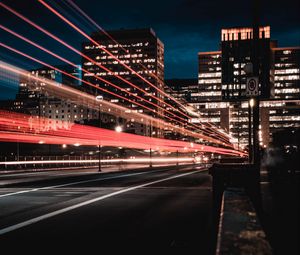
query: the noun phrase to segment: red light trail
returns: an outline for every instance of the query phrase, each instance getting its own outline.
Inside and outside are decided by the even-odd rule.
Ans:
[[[87,56],[68,44],[51,33],[47,31],[35,23],[31,21],[22,15],[11,8],[0,2],[0,5],[17,16],[31,25],[40,31],[46,34],[53,39],[57,41],[76,53],[88,60],[92,62],[101,68],[103,67]],[[39,45],[11,30],[1,25],[1,28],[10,33],[42,50],[53,56],[58,58],[63,61],[74,66],[75,64],[61,57],[54,53],[53,53]],[[151,102],[146,102],[148,103],[157,106],[161,109],[168,112],[172,115],[186,122],[186,119],[180,117],[171,112],[168,111],[162,108],[158,105]],[[119,88],[117,89],[123,90],[123,89],[108,81],[95,75],[95,78],[107,83],[114,87]],[[200,130],[205,133],[209,132],[212,136],[217,134],[215,132],[219,133],[219,130]],[[141,90],[140,88],[127,81],[125,78],[119,77],[124,81],[130,85],[132,84],[134,86],[138,89]],[[220,144],[226,144],[231,147],[233,146],[226,140]],[[144,107],[135,101],[130,101],[131,103],[139,105],[142,107]],[[193,125],[197,130],[199,127],[193,124],[187,123],[188,126]],[[224,140],[224,134],[221,136],[217,135],[219,139]],[[164,115],[163,117],[165,117],[173,121],[174,119]],[[148,107],[147,110],[154,112],[154,110]],[[101,90],[109,93],[107,90],[100,88]],[[184,123],[182,121],[174,120],[180,123]],[[97,89],[100,87],[91,85]],[[145,101],[144,98],[141,98],[142,101]],[[106,71],[111,72],[108,68]],[[124,97],[122,99],[129,101],[129,99],[126,100]],[[157,114],[162,115],[158,111]],[[159,100],[164,103],[160,98]],[[84,71],[88,71],[85,68]]]
[[[79,51],[54,35],[41,27],[24,16],[6,5],[0,2],[0,5],[29,24],[50,37],[55,40],[62,44],[69,49],[80,55],[94,64],[108,72],[110,72],[110,70],[104,67]],[[44,1],[39,1],[43,4],[47,7],[51,8],[54,12],[56,12],[58,16],[66,22],[77,31],[90,40],[97,45],[104,51],[103,47],[96,42],[82,31],[58,13],[51,7],[45,3],[42,3]],[[147,92],[123,78],[118,75],[113,75],[115,76],[126,83],[147,94],[149,94]],[[220,139],[226,139],[227,133],[226,135],[218,130],[217,129],[213,129],[212,131],[215,136],[217,132],[222,138]],[[176,113],[179,110],[177,109],[158,98],[152,95],[150,95],[150,96],[163,103],[170,106],[173,110],[174,109]],[[120,64],[120,61],[123,66],[127,65],[123,63],[107,50],[105,48],[105,52],[115,58]],[[156,89],[158,89],[157,87],[152,84],[144,78],[138,74],[137,75],[139,76]],[[198,129],[200,128],[198,126],[191,123],[188,123],[188,125],[191,125]],[[189,116],[184,113],[182,114],[188,118],[190,118],[190,116]],[[182,119],[183,121],[187,121],[186,120],[176,115],[176,117]],[[162,93],[166,95],[169,97],[171,96],[169,95],[164,92]],[[132,72],[136,73],[133,69]],[[206,125],[203,122],[202,125]],[[208,124],[211,126],[210,122]],[[78,31],[79,29],[81,32]],[[183,104],[182,107],[184,107]]]
[[[133,104],[136,104],[150,111],[155,112],[154,110],[135,101],[133,101],[127,98],[97,86],[91,83],[81,79],[66,72],[60,69],[46,63],[13,48],[9,46],[2,43],[0,43],[1,46],[14,52],[30,59],[43,65],[47,66],[64,74],[70,77],[83,82],[84,83],[90,86],[108,93],[114,96],[122,99],[128,101]],[[8,32],[34,46],[61,60],[75,67],[76,67],[76,64],[71,62],[47,49],[33,42],[27,38],[1,25],[0,24],[0,28]],[[130,92],[128,92],[124,89],[117,86],[99,77],[98,78],[98,79],[103,80],[112,86],[113,86],[135,97],[142,99],[140,100],[144,99],[138,96],[137,96]],[[175,120],[174,119],[168,116],[164,116],[164,115],[160,113],[156,113],[162,116],[171,120]],[[86,69],[82,68],[83,71],[89,73]],[[186,123],[176,120],[177,121],[183,124],[185,124]],[[202,139],[206,139],[205,135],[203,135]],[[202,130],[203,133],[207,133],[207,131]],[[222,137],[218,137],[222,140],[223,140]],[[218,143],[217,139],[215,142]],[[154,106],[156,105],[152,103]],[[177,116],[173,114],[173,115],[177,117]],[[220,144],[223,144],[224,140],[223,142]],[[230,147],[230,144],[226,144],[229,145]]]
[[[67,100],[71,100],[77,103],[87,107],[93,107],[93,109],[99,109],[99,104],[95,105],[96,100],[94,96],[87,94],[75,89],[62,85],[58,86],[57,83],[47,79],[34,76],[31,73],[17,68],[0,61],[0,68],[11,72],[18,75],[36,80],[36,81],[44,84],[43,89],[49,93],[57,97],[66,99]],[[104,100],[100,102],[107,107],[103,109],[103,111],[111,114],[125,118],[129,118],[134,117],[138,123],[145,124],[145,120],[151,123],[151,125],[158,128],[162,126],[172,131],[175,131],[184,135],[188,135],[197,138],[203,139],[209,142],[220,144],[224,144],[219,141],[213,138],[205,136],[201,134],[185,129],[181,127],[177,127],[169,123],[167,123],[159,119],[151,117],[147,115],[139,113],[131,113],[130,115],[126,112],[128,109],[109,102]],[[111,109],[115,109],[115,111],[111,111]]]
[[[76,26],[66,18],[49,5],[43,0],[37,0],[54,14],[74,29],[94,44],[98,46],[99,48],[110,56],[114,59],[120,64],[133,73],[145,82],[165,96],[166,96],[170,99],[171,99],[180,106],[185,109],[185,106],[181,104],[178,100],[163,91],[146,79],[139,74],[129,66],[124,63],[108,50],[101,45],[93,39],[83,31]],[[118,75],[113,75],[115,76],[131,86],[141,91],[145,94],[147,94],[147,92],[130,82],[129,82]],[[169,104],[157,97],[151,94],[150,96],[162,103],[167,105],[176,111],[180,110],[180,108],[177,109],[173,106]],[[110,70],[98,65],[99,64],[93,61],[91,62],[95,64],[106,71],[110,72]],[[181,114],[190,119],[190,116],[181,111]],[[219,133],[222,137],[225,134],[217,130],[214,130],[214,131]],[[191,124],[195,127],[196,125]],[[211,123],[210,126],[212,126]]]
[[[100,26],[89,16],[77,5],[71,0],[66,0],[69,4],[83,16],[90,22],[99,30],[103,33],[122,49],[124,52],[129,53],[127,52],[129,51],[122,47],[122,45],[115,40],[107,31]],[[157,79],[157,80],[161,79],[155,74],[151,73],[147,73],[148,75],[153,77]],[[218,128],[213,124],[208,122],[206,123],[201,123],[204,124],[205,126],[207,125],[214,128]],[[143,67],[144,70],[149,70],[143,64],[139,63],[138,64],[138,65]],[[170,95],[168,95],[168,98],[173,100],[173,101],[177,100],[174,98]],[[222,134],[227,136],[230,137],[226,132],[221,132]],[[186,107],[185,108],[186,110]]]
[[[43,131],[44,123],[51,121],[50,119],[44,118],[39,118],[34,121],[31,116],[23,114],[4,111],[0,111],[0,141],[11,142],[17,142],[43,144],[62,144],[98,146],[109,146],[131,148],[147,150],[151,149],[161,151],[168,151],[172,152],[176,151],[187,152],[206,152],[220,154],[240,156],[246,156],[246,154],[242,152],[234,150],[203,145],[195,144],[188,142],[156,138],[148,137],[126,133],[122,133],[110,130],[77,124],[71,124],[60,121],[61,127],[55,126],[54,129],[51,125],[47,131]]]
[[[25,21],[31,24],[35,24],[34,27],[39,27],[38,29],[43,32],[46,31],[46,34],[53,38],[57,38],[54,40],[58,39],[60,43],[61,43],[70,49],[71,49],[76,52],[77,50],[52,34],[48,32],[34,23],[30,21],[19,13],[15,14],[20,17],[19,14],[23,20],[25,19],[29,21]],[[198,137],[200,136],[208,141],[224,145],[226,144],[210,137],[210,139],[207,139],[207,137],[198,133]],[[48,52],[50,52],[50,51],[38,45],[31,41],[31,42],[35,44],[34,46],[38,47],[38,48],[47,50],[46,52],[54,56],[53,54],[55,54],[58,59],[59,57],[62,61],[63,58],[52,52],[52,54]],[[222,141],[226,135],[216,130],[211,131],[209,130],[200,130],[203,132],[217,132],[222,134],[223,135],[219,137]],[[85,81],[81,80],[82,81],[90,85],[91,86],[95,87],[98,89],[102,89],[102,91],[104,91],[108,93],[113,93],[109,91],[98,87],[93,84],[89,83]],[[10,50],[14,50],[17,53],[22,55],[26,57],[30,57],[30,56],[26,54],[11,48],[10,49]],[[53,69],[58,70],[60,69],[58,69],[41,61],[38,63],[42,63],[45,65],[49,67],[51,66]],[[124,91],[125,90],[113,84],[109,84],[112,86],[115,86],[125,92],[128,93],[128,91]],[[6,47],[8,50],[9,48],[10,47],[1,43],[1,46]],[[65,59],[64,58],[65,62],[68,61],[67,63],[75,65],[75,64]],[[131,102],[131,103],[139,105],[140,104],[138,102],[132,101]],[[180,118],[186,121],[186,120],[172,113],[169,113],[179,118]],[[32,57],[31,56],[31,60],[38,61],[40,61]],[[170,119],[171,120],[175,120],[167,116],[163,116],[166,118]],[[12,12],[14,12],[11,8],[7,7],[6,10],[7,8]],[[71,75],[70,77],[75,78],[76,80],[77,77]],[[125,97],[121,98],[128,101],[128,98],[123,98]],[[198,130],[200,128],[193,124],[190,125],[192,125],[197,127]],[[90,61],[95,63],[94,61],[88,58]],[[115,94],[113,95],[116,96],[120,97],[119,95]],[[185,130],[183,127],[184,132],[188,131],[190,130]],[[147,109],[153,111],[153,109],[149,108]],[[140,105],[141,106],[145,108],[145,106],[144,105]],[[3,6],[3,3],[0,3],[1,6]],[[109,82],[107,81],[103,79],[102,81]],[[195,137],[195,133],[193,132],[192,133]],[[3,29],[7,31],[10,29]],[[81,52],[77,51],[81,54],[79,55],[82,55]],[[144,100],[144,99],[140,97],[140,99]],[[176,120],[176,122],[181,122],[177,120]],[[188,127],[190,124],[188,123],[187,123]],[[1,26],[2,29],[5,27]],[[40,2],[44,2],[41,0],[40,0]],[[10,30],[12,32],[16,34],[16,33]],[[64,73],[65,74],[69,75],[70,74]],[[98,78],[102,79],[103,78],[97,77]],[[206,123],[210,125],[212,124],[208,123]],[[168,126],[172,126],[170,125],[165,125]],[[62,72],[63,73],[61,69],[60,72]],[[148,94],[146,91],[144,92]],[[164,102],[164,103],[166,102],[162,101],[160,102]],[[155,106],[159,106],[157,105],[155,104]],[[191,116],[185,115],[189,117]],[[23,38],[27,39],[24,37],[23,37]],[[118,63],[120,61],[119,59]],[[108,68],[107,71],[109,71]],[[151,102],[146,102],[149,103]]]

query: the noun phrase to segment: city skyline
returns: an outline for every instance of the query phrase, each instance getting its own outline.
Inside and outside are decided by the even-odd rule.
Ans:
[[[81,248],[87,253],[98,252],[103,254],[128,253],[148,253],[220,255],[231,254],[299,255],[299,220],[300,148],[300,39],[299,0],[274,1],[268,0],[227,1],[185,0],[146,1],[52,0],[0,0],[0,246],[11,253],[66,249],[77,252]]]
[[[122,28],[141,28],[152,27],[165,46],[165,78],[196,78],[198,66],[198,52],[219,50],[218,42],[220,41],[221,27],[251,26],[251,7],[238,5],[236,0],[231,3],[226,15],[219,10],[216,10],[212,4],[193,1],[177,1],[173,2],[165,1],[160,4],[153,17],[153,6],[148,6],[146,3],[142,4],[132,0],[122,8],[113,8],[111,3],[100,4],[103,11],[100,16],[95,6],[100,6],[99,2],[92,0],[88,2],[79,0],[74,2],[80,7],[105,30],[116,30]],[[270,25],[272,30],[271,37],[279,41],[279,46],[295,46],[300,45],[300,33],[298,17],[296,11],[297,1],[287,0],[285,6],[279,8],[278,4],[263,3],[261,9],[264,14],[260,23]],[[73,31],[62,26],[59,21],[37,2],[28,0],[26,4],[16,1],[4,1],[45,28],[69,42],[75,47],[79,49],[81,44],[85,40]],[[66,49],[58,48],[56,43],[31,28],[30,38],[35,39],[40,43],[48,48],[56,49],[58,53],[80,64],[80,58],[76,57]],[[10,27],[12,26],[23,35],[29,27],[5,10],[1,9],[1,24]],[[0,54],[1,58],[10,61],[27,69],[36,68],[31,62],[17,60],[9,55],[7,51],[1,49]],[[11,42],[12,37],[2,30],[0,34],[4,42],[8,42],[20,49],[24,48],[28,49],[27,45],[23,46],[19,39]],[[12,89],[1,84],[3,91],[1,98],[3,99],[14,96],[16,88]],[[73,21],[82,24],[88,34],[92,33],[96,28],[79,19]],[[40,52],[31,48],[33,55],[42,56]],[[70,10],[64,5],[55,4],[62,10]],[[45,56],[53,64],[61,64],[55,60]],[[38,16],[33,6],[37,7],[39,11]],[[37,17],[41,15],[45,18],[40,21]],[[222,1],[217,1],[217,5],[222,6]],[[113,10],[113,14],[108,11]]]

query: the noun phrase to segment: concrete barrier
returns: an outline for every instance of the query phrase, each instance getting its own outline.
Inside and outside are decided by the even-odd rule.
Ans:
[[[245,193],[243,189],[229,188],[224,191],[222,198],[222,203],[220,213],[220,217],[217,240],[216,255],[271,255],[272,251],[271,247],[261,226],[254,208],[249,198]]]

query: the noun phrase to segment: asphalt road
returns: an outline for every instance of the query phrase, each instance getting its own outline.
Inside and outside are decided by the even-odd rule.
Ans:
[[[11,184],[0,187],[0,246],[2,251],[7,251],[11,254],[21,250],[23,254],[38,253],[40,254],[58,252],[63,248],[70,252],[83,251],[83,254],[118,254],[122,253],[157,254],[209,254],[211,235],[212,217],[211,192],[211,178],[203,167],[188,166],[179,168],[173,167],[149,170],[141,170],[107,173],[98,173],[92,172],[78,174],[58,175],[53,178],[47,177],[36,180],[32,174],[24,177],[24,183],[19,179],[15,183],[10,175]]]

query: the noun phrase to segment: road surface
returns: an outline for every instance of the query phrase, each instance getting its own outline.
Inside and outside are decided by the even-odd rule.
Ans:
[[[145,254],[151,251],[155,254],[171,253],[182,254],[209,254],[211,234],[211,179],[206,169],[200,166],[180,166],[179,168],[169,167],[108,173],[86,172],[64,175],[55,173],[51,173],[37,180],[32,173],[16,179],[11,175],[8,182],[0,187],[0,245],[2,251],[8,249],[10,255],[20,249],[24,254],[49,252],[49,254],[60,251],[61,247],[71,251],[84,251],[84,254],[113,254],[121,252],[127,254],[134,253]]]

